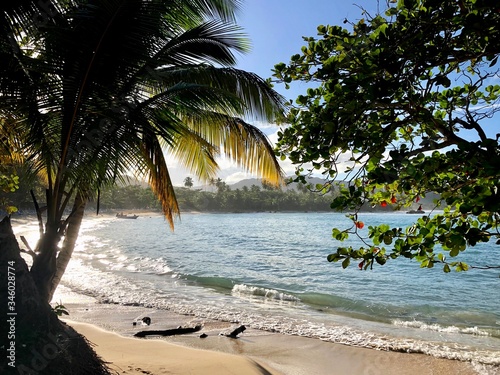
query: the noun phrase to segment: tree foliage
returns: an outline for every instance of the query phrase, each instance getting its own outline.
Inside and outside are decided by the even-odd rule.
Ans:
[[[292,188],[286,190],[265,188],[263,183],[262,189],[256,185],[234,189],[223,182],[219,184],[220,188],[215,191],[211,188],[205,189],[185,187],[174,187],[181,211],[218,212],[245,212],[268,211],[330,211],[329,206],[334,192],[322,195],[309,191],[303,192],[297,191]],[[137,185],[128,185],[124,186],[114,186],[104,189],[101,193],[100,207],[102,212],[121,210],[147,210],[160,211],[161,208],[150,188]],[[96,202],[89,202],[89,208],[95,208]]]
[[[0,117],[0,212],[3,211],[8,214],[10,214],[17,211],[17,209],[12,203],[11,195],[19,188],[19,179],[14,168],[12,167],[13,158],[10,152],[9,143],[9,138],[7,132],[5,131],[6,127],[4,122]]]
[[[0,192],[7,193],[12,193],[16,191],[19,185],[19,177],[13,174],[9,175],[4,175],[0,169]],[[0,210],[4,210],[8,215],[17,211],[17,209],[11,202],[7,197],[0,193]]]
[[[300,211],[304,212],[311,211],[329,211],[329,204],[331,200],[331,194],[325,195],[321,195],[308,191],[306,193],[298,192],[293,189],[286,190],[266,188],[264,183],[262,189],[258,185],[253,185],[249,187],[244,186],[242,189],[232,189],[223,182],[219,187],[216,192],[204,191],[200,189],[196,189],[176,188],[176,193],[178,197],[180,207],[184,210],[212,212],[244,212],[277,211],[281,212],[286,211]]]
[[[184,180],[184,186],[190,188],[194,185],[193,180],[191,177],[186,177]]]
[[[460,261],[460,253],[480,242],[500,241],[498,226],[500,218],[500,152],[498,127],[493,118],[499,108],[500,88],[497,62],[500,51],[500,7],[494,0],[405,0],[391,3],[383,14],[372,15],[363,10],[363,18],[354,23],[345,21],[350,27],[319,25],[317,38],[307,37],[300,53],[292,56],[290,62],[276,64],[273,78],[287,86],[296,81],[308,82],[312,86],[292,104],[288,119],[290,125],[281,132],[277,148],[279,153],[298,165],[297,176],[320,171],[333,182],[339,175],[347,182],[330,206],[334,209],[351,211],[352,228],[334,228],[333,237],[341,242],[353,234],[363,241],[363,247],[342,246],[328,257],[329,261],[341,261],[345,268],[352,259],[360,261],[359,267],[365,269],[399,257],[416,259],[422,267],[442,266],[445,272],[467,270],[470,266]],[[408,228],[391,228],[386,225],[366,226],[357,213],[362,204],[381,205],[395,204],[398,208],[410,207],[431,192],[439,194],[435,206],[442,205],[443,211],[425,215]],[[304,169],[310,162],[313,168]]]

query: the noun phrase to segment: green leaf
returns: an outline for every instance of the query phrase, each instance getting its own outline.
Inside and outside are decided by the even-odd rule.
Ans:
[[[393,237],[388,235],[385,235],[383,238],[383,240],[384,244],[389,245],[392,243]]]
[[[340,258],[340,256],[336,253],[332,253],[334,254],[330,254],[327,256],[327,260],[330,262],[337,262]]]
[[[349,257],[343,260],[345,261],[342,262],[342,266],[344,270],[345,269],[349,266],[350,262],[350,258]]]
[[[470,268],[469,267],[466,263],[460,262],[459,262],[456,267],[456,270],[459,272],[466,271]]]

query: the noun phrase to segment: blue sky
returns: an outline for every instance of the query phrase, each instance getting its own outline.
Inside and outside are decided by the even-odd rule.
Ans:
[[[253,47],[251,53],[240,57],[237,67],[241,69],[253,72],[264,78],[268,78],[272,75],[271,71],[275,64],[282,62],[287,63],[292,55],[300,52],[302,46],[306,44],[301,37],[316,36],[317,25],[342,25],[345,18],[354,21],[362,18],[362,11],[359,6],[373,13],[377,10],[377,0],[358,0],[355,5],[349,0],[345,1],[333,0],[246,0],[238,18],[238,25],[244,28],[252,43]],[[283,86],[278,86],[274,88],[288,99],[294,99],[306,90],[285,90]],[[386,8],[382,3],[381,10]]]
[[[300,53],[301,47],[306,44],[301,37],[316,36],[317,25],[341,25],[345,18],[354,21],[362,18],[362,11],[359,6],[371,12],[376,13],[378,1],[374,0],[359,0],[355,3],[350,1],[326,0],[245,0],[238,16],[237,24],[242,27],[251,41],[252,49],[250,53],[238,56],[237,68],[256,73],[264,79],[271,77],[274,65],[280,62],[287,63],[293,54]],[[255,177],[245,173],[227,161],[220,160],[221,171],[218,176],[228,183],[233,183],[245,178]],[[182,186],[185,177],[193,175],[177,166],[174,161],[169,160],[169,168],[174,185]],[[304,85],[299,85],[287,91],[283,86],[277,85],[274,89],[289,99],[294,99],[308,88]],[[272,142],[276,141],[278,128],[274,126],[262,126],[261,128],[269,137]],[[283,167],[288,174],[293,174],[293,166],[284,162]],[[381,10],[385,9],[385,1],[381,0]]]
[[[343,21],[347,18],[350,22],[356,22],[363,17],[363,9],[373,15],[386,9],[386,0],[349,0],[345,1],[337,0],[245,0],[239,13],[237,23],[247,35],[253,47],[250,53],[238,56],[237,68],[255,73],[265,79],[271,77],[274,65],[281,62],[288,63],[290,57],[297,53],[301,53],[301,47],[306,44],[301,37],[316,37],[316,30],[318,25],[343,25]],[[218,176],[230,184],[245,178],[257,177],[246,173],[227,160],[219,160],[221,169]],[[175,186],[182,186],[184,180],[187,176],[194,177],[193,175],[178,166],[174,160],[168,159],[170,172]],[[276,85],[274,89],[287,98],[294,100],[299,95],[305,93],[308,87],[304,84],[294,84],[290,90],[286,90],[283,85]],[[278,127],[271,124],[262,124],[254,123],[266,133],[272,142],[277,142]],[[494,137],[498,130],[497,123],[493,123],[485,128],[488,135]],[[288,162],[283,162],[282,167],[287,175],[292,175],[295,167]]]

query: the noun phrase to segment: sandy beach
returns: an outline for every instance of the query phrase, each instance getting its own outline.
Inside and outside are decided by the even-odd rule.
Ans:
[[[181,375],[195,374],[246,375],[269,374],[281,374],[247,357],[218,352],[195,349],[172,344],[159,340],[142,340],[124,337],[112,332],[103,330],[93,325],[68,320],[69,324],[93,343],[98,354],[108,363],[110,368],[121,374],[177,374]]]
[[[315,339],[272,333],[249,329],[234,339],[221,335],[233,330],[239,323],[220,322],[176,314],[168,311],[135,306],[127,306],[97,303],[92,298],[78,295],[63,289],[63,295],[59,294],[54,300],[63,302],[71,314],[64,320],[85,336],[95,345],[96,352],[119,374],[135,374],[222,375],[226,374],[243,375],[263,374],[282,375],[457,375],[470,375],[479,374],[481,370],[474,370],[470,364],[463,362],[436,358],[424,355],[380,351],[325,342]],[[204,326],[201,331],[191,334],[159,338],[140,339],[133,337],[133,333],[143,330],[159,330],[200,325]],[[151,326],[141,325],[133,326],[132,322],[145,316],[151,317]],[[199,338],[202,333],[206,334],[207,338]]]

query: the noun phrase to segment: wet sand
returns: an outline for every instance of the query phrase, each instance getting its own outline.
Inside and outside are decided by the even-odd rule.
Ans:
[[[239,326],[239,322],[222,322],[176,314],[169,311],[133,306],[98,304],[91,297],[64,295],[63,303],[71,313],[66,321],[95,344],[95,350],[110,366],[121,374],[178,374],[221,375],[226,374],[316,375],[476,375],[482,372],[474,370],[470,364],[463,362],[436,358],[426,355],[389,352],[330,343],[319,340],[247,329],[235,339],[223,336]],[[133,334],[142,330],[159,330],[202,325],[202,330],[191,334],[160,338],[134,339]],[[151,317],[151,326],[131,323],[145,316]],[[202,333],[206,334],[207,338],[199,338]]]

